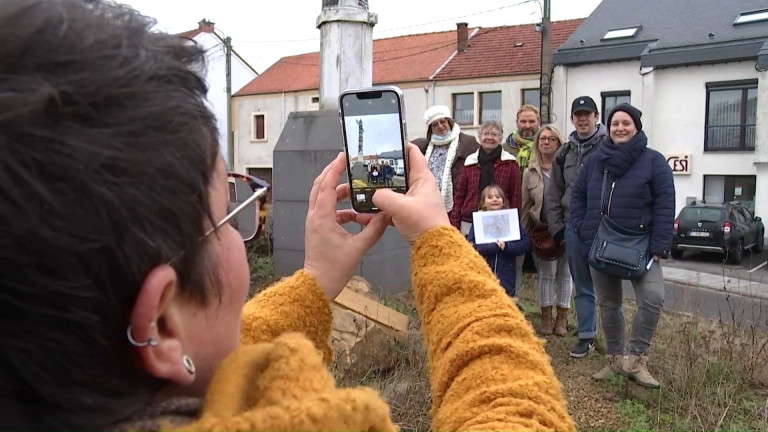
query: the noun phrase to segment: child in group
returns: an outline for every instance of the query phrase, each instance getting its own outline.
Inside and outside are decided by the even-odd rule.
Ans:
[[[530,248],[530,241],[518,219],[521,240],[480,244],[476,244],[474,224],[471,228],[467,238],[477,251],[484,257],[505,290],[510,297],[515,297],[516,270],[515,265],[517,256],[524,255]],[[480,195],[479,206],[479,211],[485,211],[505,209],[509,209],[509,200],[500,186],[493,184],[483,189]]]

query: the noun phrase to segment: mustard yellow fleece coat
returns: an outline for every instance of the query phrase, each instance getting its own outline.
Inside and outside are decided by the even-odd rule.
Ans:
[[[574,430],[561,390],[541,343],[534,335],[533,329],[502,289],[487,265],[454,227],[440,227],[427,232],[418,239],[412,250],[412,286],[428,351],[428,362],[433,400],[433,431],[469,430]],[[274,285],[247,303],[243,311],[241,346],[221,364],[209,388],[200,418],[181,429],[221,431],[267,430],[271,431],[332,430],[397,431],[397,426],[391,422],[388,405],[371,388],[337,389],[327,366],[333,358],[329,342],[332,314],[324,293],[311,276],[299,270],[291,277]]]

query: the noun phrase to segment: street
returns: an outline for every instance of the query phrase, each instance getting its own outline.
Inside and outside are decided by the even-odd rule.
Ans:
[[[664,262],[666,266],[684,269],[692,271],[717,274],[725,274],[726,276],[745,280],[758,281],[764,281],[768,284],[768,264],[764,264],[768,261],[768,249],[764,249],[762,253],[757,254],[746,251],[741,265],[733,265],[724,263],[724,256],[716,253],[708,253],[686,252],[682,259],[669,259]]]
[[[719,321],[729,325],[736,322],[741,328],[748,328],[754,326],[763,331],[768,331],[768,299],[761,299],[685,285],[671,282],[665,283],[666,293],[665,308],[689,313]],[[634,300],[634,291],[629,281],[623,281],[623,287],[624,297]]]
[[[724,264],[722,255],[710,253],[695,253],[687,252],[681,260],[668,259],[662,264],[669,269],[681,269],[695,273],[706,273],[722,277],[723,285],[714,288],[674,282],[669,280],[665,281],[666,295],[665,308],[681,311],[716,320],[729,325],[736,324],[742,328],[749,328],[753,326],[764,331],[768,331],[768,297],[750,296],[741,295],[732,290],[728,290],[726,281],[737,279],[754,283],[768,285],[768,265],[763,264],[768,260],[768,250],[758,254],[747,253],[740,265]],[[623,281],[624,298],[634,299],[634,291],[629,281]]]

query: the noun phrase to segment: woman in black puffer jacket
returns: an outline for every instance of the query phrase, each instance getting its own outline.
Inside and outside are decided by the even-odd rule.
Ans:
[[[600,221],[604,170],[608,172],[605,207],[612,220],[623,227],[651,231],[650,250],[653,260],[650,268],[642,277],[631,280],[636,296],[638,308],[633,319],[629,347],[629,358],[625,357],[621,278],[591,268],[591,273],[600,308],[601,319],[607,346],[607,365],[592,377],[601,381],[613,372],[629,376],[641,385],[657,389],[660,385],[647,370],[650,343],[663,309],[665,293],[660,258],[666,258],[671,246],[675,207],[675,194],[673,176],[664,156],[657,151],[647,147],[647,138],[642,129],[641,112],[630,104],[621,104],[613,109],[608,118],[609,138],[588,161],[581,170],[574,186],[570,210],[570,220],[583,244],[584,253],[588,254]]]

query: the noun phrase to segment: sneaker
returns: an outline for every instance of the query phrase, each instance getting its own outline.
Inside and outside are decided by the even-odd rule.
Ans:
[[[625,376],[627,375],[625,368],[626,361],[624,355],[606,355],[606,364],[601,370],[591,376],[595,380],[603,380],[614,374],[617,374]]]
[[[639,356],[635,355],[630,355],[628,360],[624,368],[626,372],[626,375],[633,379],[641,386],[654,389],[660,388],[660,384],[649,372],[647,368],[648,356],[644,354]]]
[[[595,346],[594,339],[579,339],[578,343],[574,346],[570,352],[570,356],[576,358],[582,358],[586,356],[590,351],[594,350]]]

